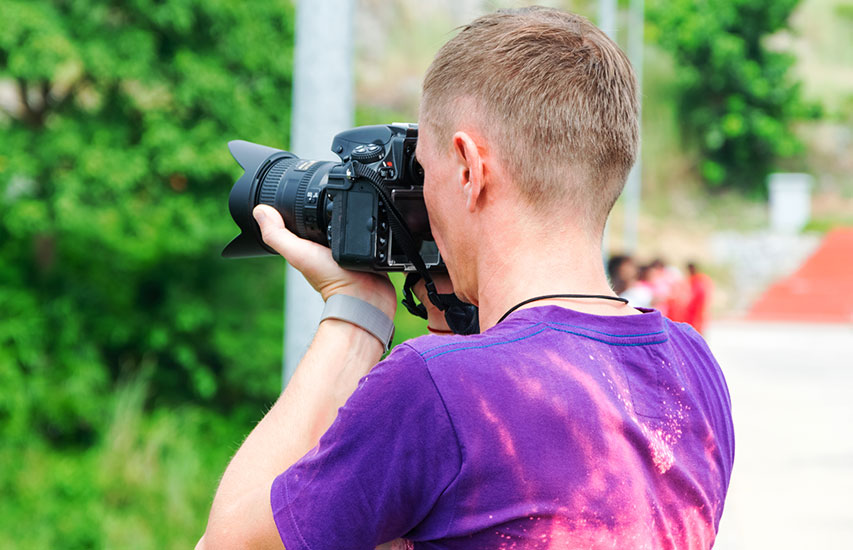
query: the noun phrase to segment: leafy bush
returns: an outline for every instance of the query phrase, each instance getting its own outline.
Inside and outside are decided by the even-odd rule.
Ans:
[[[789,74],[794,56],[767,48],[767,36],[788,28],[788,20],[799,0],[711,0],[700,2],[689,0],[659,0],[650,5],[649,13],[655,40],[671,52],[678,64],[681,120],[685,134],[694,144],[702,157],[701,174],[709,186],[731,186],[750,193],[763,193],[766,175],[778,160],[798,156],[803,146],[791,130],[791,122],[816,113],[801,99],[800,87]]]
[[[285,147],[290,123],[293,17],[290,2],[231,2],[190,0],[109,2],[96,0],[5,0],[0,7],[0,80],[18,99],[0,115],[0,303],[0,437],[24,438],[34,430],[57,443],[89,444],[96,439],[115,380],[145,371],[149,378],[153,403],[206,402],[226,411],[238,402],[272,400],[280,386],[282,261],[227,262],[219,258],[220,249],[236,232],[227,210],[227,192],[240,171],[225,149],[228,139],[247,138]]]

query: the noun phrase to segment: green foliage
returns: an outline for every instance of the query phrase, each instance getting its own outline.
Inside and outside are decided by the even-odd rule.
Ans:
[[[143,372],[149,377],[153,405],[193,401],[229,410],[237,403],[272,400],[279,388],[283,262],[274,259],[234,262],[219,259],[219,250],[237,232],[227,212],[227,195],[240,170],[224,146],[229,139],[244,138],[286,147],[290,122],[293,16],[290,2],[262,0],[247,2],[183,0],[110,2],[102,0],[5,0],[0,6],[0,83],[18,96],[0,115],[0,386],[0,438],[21,440],[36,431],[54,442],[91,443],[104,425],[104,407],[117,379]]]
[[[280,389],[283,260],[274,258],[234,261],[220,260],[219,251],[237,232],[227,210],[228,191],[241,170],[226,151],[226,141],[241,138],[286,148],[290,124],[293,11],[290,1],[175,0],[111,2],[103,0],[3,0],[0,7],[0,99],[0,125],[0,495],[0,548],[191,548],[203,530],[215,486],[230,456]],[[425,323],[400,311],[396,342],[423,331]]]
[[[649,15],[655,40],[672,53],[677,64],[681,123],[685,134],[696,146],[703,160],[700,167],[701,175],[709,186],[733,186],[749,193],[763,192],[766,175],[778,160],[798,156],[803,146],[791,130],[791,122],[814,114],[814,109],[802,102],[799,85],[789,75],[794,56],[767,48],[767,37],[787,28],[789,18],[799,0],[679,0],[667,1],[659,0],[650,6]]]
[[[0,548],[127,548],[192,548],[204,529],[213,489],[228,459],[251,426],[250,419],[227,417],[191,405],[145,413],[146,383],[138,379],[119,387],[113,396],[101,402],[108,403],[103,434],[90,448],[58,451],[38,441],[5,443],[0,449],[0,529]]]

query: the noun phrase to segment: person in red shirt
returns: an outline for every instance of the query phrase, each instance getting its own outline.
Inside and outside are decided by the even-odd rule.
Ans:
[[[703,333],[708,315],[713,287],[713,283],[711,279],[707,274],[699,272],[695,263],[692,262],[687,264],[688,273],[689,299],[685,312],[685,321],[691,325],[698,333]]]

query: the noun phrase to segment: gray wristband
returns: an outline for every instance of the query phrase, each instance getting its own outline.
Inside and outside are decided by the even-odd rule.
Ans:
[[[384,312],[365,301],[351,296],[340,294],[336,294],[328,297],[321,317],[321,321],[329,318],[341,320],[348,322],[362,328],[377,338],[383,345],[386,352],[390,349],[390,345],[394,332],[394,323]]]

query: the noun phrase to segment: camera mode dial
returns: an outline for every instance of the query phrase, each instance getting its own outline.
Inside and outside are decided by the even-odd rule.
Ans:
[[[385,154],[385,150],[381,145],[373,144],[361,144],[354,148],[351,153],[351,158],[362,163],[367,164],[381,160]]]

